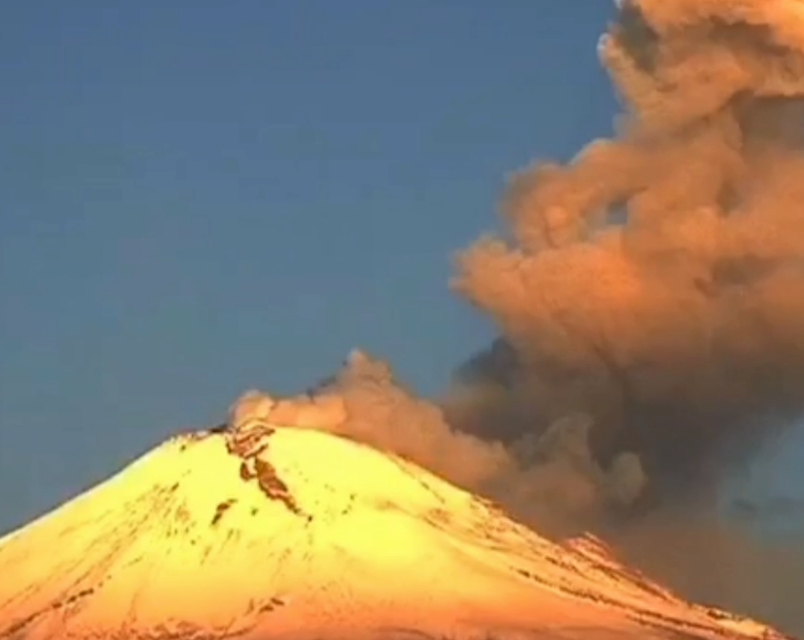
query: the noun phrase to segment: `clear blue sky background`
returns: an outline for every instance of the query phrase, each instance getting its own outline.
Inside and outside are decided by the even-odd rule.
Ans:
[[[390,359],[402,378],[426,394],[439,390],[454,365],[487,341],[492,328],[446,289],[452,253],[497,224],[494,207],[506,174],[537,156],[568,157],[594,136],[608,133],[616,102],[596,58],[596,42],[613,8],[609,2],[556,0],[460,1],[278,0],[183,1],[32,0],[7,4],[0,13],[0,369],[0,532],[17,525],[90,485],[177,429],[219,421],[235,395],[250,385],[283,392],[300,390],[337,367],[349,349],[358,344]]]

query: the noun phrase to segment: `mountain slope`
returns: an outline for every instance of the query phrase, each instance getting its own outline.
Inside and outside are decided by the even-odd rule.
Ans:
[[[554,545],[507,518],[491,504],[454,487],[410,463],[326,432],[262,425],[244,432],[206,431],[177,436],[148,453],[115,476],[27,526],[0,539],[0,635],[1,639],[228,638],[407,637],[406,632],[458,638],[486,632],[505,637],[635,637],[766,638],[779,636],[757,623],[685,603],[616,564],[593,538],[580,539],[564,547]]]

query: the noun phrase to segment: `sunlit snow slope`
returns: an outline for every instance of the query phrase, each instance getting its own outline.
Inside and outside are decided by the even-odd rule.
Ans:
[[[408,462],[322,431],[264,426],[238,442],[230,432],[208,431],[179,436],[152,450],[111,479],[0,540],[0,639],[260,638],[464,638],[489,633],[498,638],[706,638],[781,637],[756,623],[685,603],[613,563],[594,539],[584,539],[566,547],[555,546],[507,518],[490,504],[452,486]]]

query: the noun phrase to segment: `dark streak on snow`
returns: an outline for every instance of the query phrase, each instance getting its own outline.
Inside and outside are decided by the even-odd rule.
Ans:
[[[53,611],[62,609],[79,601],[93,594],[95,590],[92,588],[84,589],[57,601],[33,613],[26,617],[11,624],[8,628],[0,631],[0,638],[11,638],[36,621],[39,618]]]
[[[225,501],[220,503],[216,507],[215,513],[210,524],[214,527],[219,523],[226,511],[237,501],[233,499],[229,499]]]
[[[275,431],[272,427],[264,426],[251,429],[247,432],[228,431],[227,436],[227,449],[230,454],[238,456],[241,460],[239,471],[240,478],[245,481],[256,479],[261,492],[270,500],[280,501],[292,514],[312,519],[305,515],[288,486],[278,474],[275,468],[267,459],[265,455],[269,448],[269,438]]]
[[[278,475],[276,470],[270,462],[261,458],[254,459],[254,469],[253,471],[248,468],[245,462],[241,463],[241,476],[246,475],[248,479],[256,477],[259,486],[263,494],[270,500],[277,500],[283,503],[290,512],[296,515],[303,515],[302,512],[288,487],[285,483]]]
[[[272,612],[286,604],[283,600],[277,597],[273,597],[267,601],[262,604],[259,608],[259,612]]]

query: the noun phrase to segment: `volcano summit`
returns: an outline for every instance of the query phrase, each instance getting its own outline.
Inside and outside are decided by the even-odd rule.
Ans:
[[[0,637],[4,640],[120,639],[407,638],[586,638],[782,638],[775,631],[753,621],[686,602],[615,562],[597,540],[586,536],[558,546],[510,519],[492,503],[456,487],[401,458],[325,431],[269,423],[261,417],[274,401],[251,394],[245,411],[236,407],[228,427],[181,434],[153,449],[112,478],[0,540]]]

